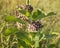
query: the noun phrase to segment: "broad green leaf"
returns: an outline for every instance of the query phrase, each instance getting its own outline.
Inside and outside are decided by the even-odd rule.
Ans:
[[[26,17],[30,17],[31,13],[22,9],[23,10],[19,10],[21,14],[25,15]]]
[[[16,22],[16,20],[15,16],[6,16],[5,19],[5,21],[10,22]]]
[[[23,39],[21,40],[25,41],[26,44],[31,45],[32,44],[31,40],[26,32],[20,32],[16,34],[18,38],[19,39]]]
[[[8,28],[7,28],[3,34],[7,36],[11,34],[13,34],[19,32],[17,28],[15,27],[10,27]]]
[[[31,39],[27,37],[28,38],[23,38],[23,40],[24,40],[26,44],[31,45],[32,45],[32,43]]]
[[[50,12],[46,15],[49,16],[56,15],[56,13],[54,12]]]
[[[5,19],[5,21],[12,23],[12,22],[16,22],[25,23],[25,21],[19,18],[17,18],[14,16],[6,16]]]
[[[31,46],[25,43],[26,42],[21,39],[18,39],[18,41],[19,45],[23,47],[24,48],[33,48]],[[20,48],[21,48],[21,47],[20,46]]]
[[[33,12],[32,18],[35,20],[41,19],[49,16],[56,15],[56,13],[52,12],[51,12],[46,15],[45,14],[45,13],[40,10],[35,11],[37,12]]]
[[[22,9],[18,11],[20,12],[20,13],[25,15],[26,13],[26,11]]]
[[[32,18],[35,20],[44,18],[46,16],[42,11],[38,10],[35,12],[33,12]]]

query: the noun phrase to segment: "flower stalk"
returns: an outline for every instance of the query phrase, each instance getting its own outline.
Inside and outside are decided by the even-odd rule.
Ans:
[[[26,5],[29,5],[30,3],[29,4],[30,0],[26,0]]]

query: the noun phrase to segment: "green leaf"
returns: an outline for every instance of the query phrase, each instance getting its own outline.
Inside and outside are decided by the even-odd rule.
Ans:
[[[50,33],[52,34],[47,34],[45,37],[48,39],[53,39],[51,38],[58,36],[55,34]]]
[[[22,39],[26,44],[31,45],[32,44],[31,40],[28,35],[28,33],[24,32],[20,32],[16,34],[18,38],[18,39]]]
[[[16,21],[23,24],[26,23],[25,21],[19,18],[16,18]]]
[[[46,15],[49,16],[56,15],[56,13],[54,12],[50,12]]]
[[[33,13],[32,18],[35,20],[44,18],[46,16],[42,11],[38,10],[37,11]]]
[[[17,18],[14,16],[6,16],[5,19],[6,22],[11,22],[9,23],[16,22],[25,23],[25,21],[19,18]]]
[[[23,40],[19,39],[18,38],[18,42],[19,46],[22,46],[26,48],[27,47],[26,44]]]
[[[60,35],[60,33],[56,32],[53,32],[50,34],[55,35]]]
[[[26,11],[22,9],[18,11],[20,12],[20,13],[25,15],[26,13]]]
[[[10,22],[16,22],[16,20],[15,16],[6,16],[5,19],[5,21]]]
[[[24,48],[33,48],[31,46],[25,43],[26,42],[21,39],[18,39],[19,46],[21,47],[22,46]]]
[[[56,15],[56,13],[52,12],[51,12],[46,15],[45,14],[43,11],[39,10],[35,11],[37,12],[33,12],[32,18],[34,19],[32,20],[36,20],[44,18],[49,16]]]
[[[23,10],[19,10],[21,14],[25,15],[26,17],[30,17],[30,15],[31,13],[22,9]]]
[[[55,48],[56,45],[54,44],[48,44],[48,48]]]
[[[7,36],[11,34],[13,34],[19,32],[17,28],[15,27],[10,27],[8,28],[7,28],[3,34]]]
[[[26,17],[31,17],[31,12],[27,11],[26,10],[26,15],[25,13]]]

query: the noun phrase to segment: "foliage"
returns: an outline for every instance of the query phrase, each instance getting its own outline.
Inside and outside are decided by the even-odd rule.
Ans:
[[[36,23],[37,21],[40,21],[43,18],[51,16],[56,15],[56,13],[53,12],[48,13],[47,15],[41,10],[38,9],[36,11],[32,12],[33,10],[31,12],[29,12],[29,9],[26,9],[26,10],[22,8],[21,10],[18,10],[20,14],[21,12],[22,16],[24,15],[25,17],[28,18],[28,21],[26,21],[26,19],[24,20],[24,18],[23,17],[21,18],[19,17],[20,15],[19,16],[12,16],[10,15],[10,16],[6,16],[3,19],[5,19],[5,20],[3,20],[3,22],[1,24],[2,24],[1,27],[0,27],[1,29],[0,29],[1,31],[0,31],[0,35],[1,37],[0,38],[1,38],[1,43],[0,44],[2,45],[0,46],[1,48],[59,48],[59,45],[60,43],[57,42],[60,40],[60,36],[59,36],[59,33],[56,32],[56,33],[55,32],[52,32],[52,33],[45,33],[45,30],[42,29],[46,26],[43,25],[43,27],[40,27],[40,28],[36,27],[38,30],[30,31],[30,29],[29,29],[29,25],[31,25],[32,26],[32,22],[35,21],[34,23]],[[57,44],[54,43],[51,43],[53,41],[52,38],[54,38],[58,36],[58,38],[56,38],[58,41],[56,42]],[[18,25],[17,25],[17,22],[18,22]],[[39,24],[38,26],[42,24]],[[20,28],[18,28],[19,26]],[[30,5],[27,5],[30,6]],[[30,9],[31,10],[31,9]],[[23,18],[23,19],[22,18]],[[35,24],[36,25],[36,24]],[[28,29],[29,29],[29,30]],[[58,44],[58,45],[57,45]]]

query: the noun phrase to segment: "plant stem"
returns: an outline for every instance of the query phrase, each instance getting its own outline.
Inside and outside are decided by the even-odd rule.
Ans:
[[[29,4],[30,0],[26,0],[26,5],[29,5],[30,3]]]
[[[36,35],[35,38],[35,48],[39,47],[39,35]]]

